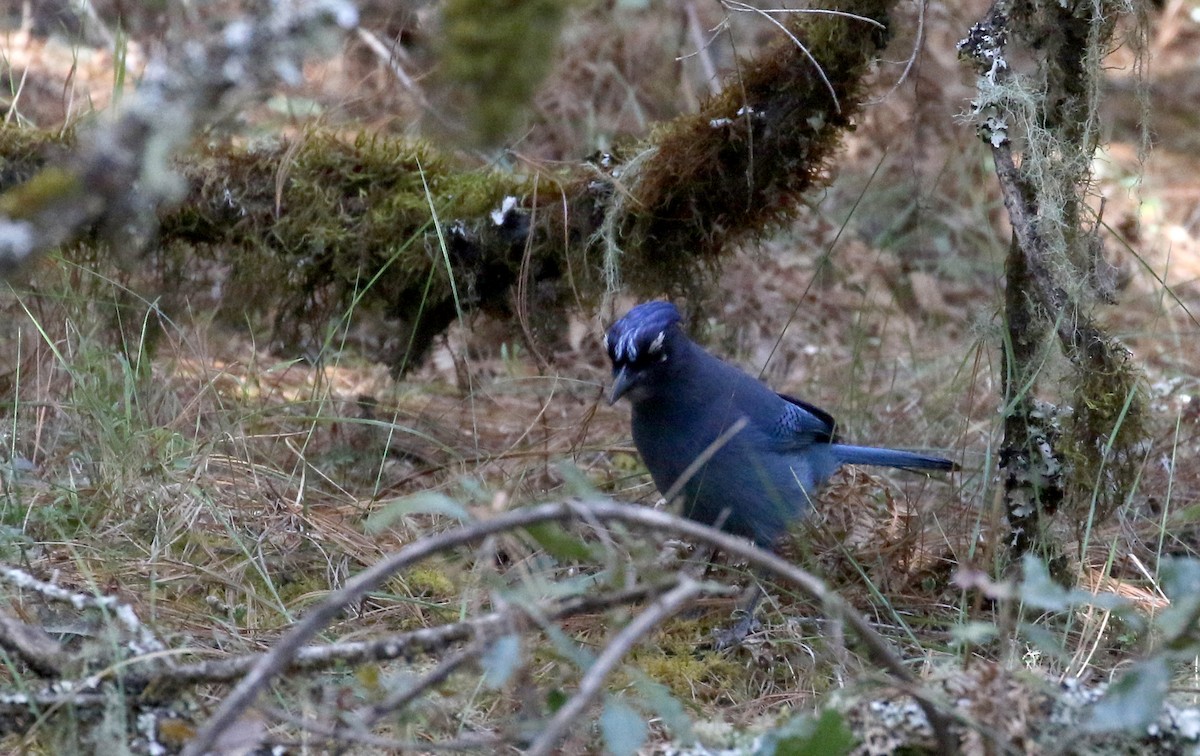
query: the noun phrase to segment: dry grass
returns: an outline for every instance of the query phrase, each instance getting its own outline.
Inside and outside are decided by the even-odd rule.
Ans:
[[[319,363],[273,355],[251,334],[213,324],[203,312],[160,313],[135,277],[98,263],[84,267],[56,258],[0,296],[0,382],[6,399],[0,418],[0,556],[75,589],[119,596],[163,637],[219,655],[266,649],[303,612],[381,555],[448,525],[447,516],[405,513],[374,529],[367,522],[410,494],[439,492],[483,519],[494,511],[573,495],[584,483],[620,499],[653,503],[656,495],[629,441],[625,408],[609,408],[602,398],[608,375],[598,340],[606,314],[576,313],[547,370],[529,357],[514,325],[477,315],[452,330],[428,362],[399,383],[363,354],[330,352]],[[823,496],[820,512],[795,541],[796,556],[878,624],[915,668],[944,669],[977,657],[1047,673],[1105,678],[1132,658],[1125,627],[1095,608],[1049,625],[1064,653],[1055,659],[1027,639],[964,644],[957,633],[970,622],[1006,624],[998,605],[951,582],[956,569],[995,573],[1005,549],[994,476],[998,432],[998,314],[1007,231],[983,149],[954,116],[965,108],[969,80],[950,50],[981,8],[929,7],[927,49],[910,80],[869,111],[849,142],[830,189],[789,233],[730,262],[702,316],[710,348],[762,374],[771,384],[832,411],[849,439],[947,452],[965,467],[950,483],[848,470]],[[1118,133],[1098,168],[1097,192],[1108,200],[1104,218],[1121,233],[1109,251],[1130,276],[1119,304],[1102,315],[1147,373],[1156,421],[1140,483],[1117,518],[1095,529],[1081,559],[1081,584],[1126,596],[1148,613],[1162,608],[1158,560],[1200,551],[1200,476],[1189,462],[1200,456],[1200,326],[1200,159],[1193,153],[1158,152],[1140,166],[1132,160],[1131,134]],[[725,598],[706,601],[701,616],[671,621],[633,655],[612,689],[627,689],[640,674],[664,684],[715,742],[726,736],[714,722],[758,729],[870,673],[814,607],[778,585],[753,643],[725,655],[694,653],[732,608]],[[576,158],[694,103],[706,87],[691,58],[682,75],[670,58],[692,48],[678,3],[605,19],[583,11],[567,37],[579,41],[537,97],[538,118],[516,150],[538,158]],[[327,630],[326,638],[343,640],[423,627],[479,612],[503,592],[578,577],[551,565],[530,538],[513,536],[441,558],[393,580]],[[486,690],[468,673],[382,732],[401,741],[486,730],[542,709],[544,692],[570,690],[579,678],[570,654],[601,646],[622,617],[598,613],[564,621],[560,638],[524,649],[522,672],[499,691]],[[0,39],[10,74],[30,73],[13,109],[44,128],[107,100],[112,73],[99,53],[74,70],[55,42],[7,31]],[[430,108],[388,80],[379,62],[355,48],[341,60],[314,69],[303,96],[320,103],[330,121],[393,126]],[[417,658],[279,683],[268,706],[329,722],[432,666]],[[1170,3],[1173,35],[1156,52],[1169,62],[1200,45],[1200,32]],[[4,603],[30,621],[52,625],[58,609],[10,594]],[[36,728],[0,747],[47,749],[54,738]],[[739,52],[763,36],[738,19]],[[276,113],[260,113],[260,128],[293,128]],[[213,686],[191,702],[206,710],[224,690]],[[608,559],[631,559],[637,548],[620,539]],[[595,742],[577,733],[568,748],[586,750]],[[889,63],[878,74],[888,84],[902,67]],[[300,738],[295,728],[272,721],[274,732]],[[11,665],[0,674],[7,687],[20,677]],[[666,29],[682,42],[655,47]]]

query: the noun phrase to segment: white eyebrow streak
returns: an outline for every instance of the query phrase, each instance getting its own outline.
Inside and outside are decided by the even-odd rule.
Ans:
[[[636,361],[637,355],[637,348],[635,339],[637,334],[637,329],[632,329],[619,337],[616,347],[616,355],[619,359],[623,359],[631,362]]]
[[[658,334],[649,346],[649,352],[653,354],[659,352],[663,346],[665,338],[665,330]]]

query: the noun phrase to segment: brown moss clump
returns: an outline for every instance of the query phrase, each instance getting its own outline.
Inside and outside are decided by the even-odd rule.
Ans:
[[[844,4],[839,10],[862,18],[809,13],[788,15],[784,22],[794,39],[784,37],[756,59],[742,61],[722,90],[694,115],[683,116],[655,132],[650,151],[634,159],[622,177],[631,195],[622,208],[627,214],[613,242],[630,252],[621,263],[621,274],[644,291],[681,291],[688,277],[681,273],[699,263],[711,264],[736,241],[765,236],[797,215],[803,193],[819,180],[843,131],[852,127],[852,117],[860,106],[864,76],[879,49],[887,42],[888,0],[860,0]]]

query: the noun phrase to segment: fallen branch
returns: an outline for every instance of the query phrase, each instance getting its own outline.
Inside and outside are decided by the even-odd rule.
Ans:
[[[360,664],[434,653],[457,644],[492,635],[509,626],[524,630],[535,625],[526,612],[510,607],[477,618],[435,627],[388,635],[370,640],[299,647],[286,666],[286,671],[314,671],[329,668],[337,664]],[[158,695],[200,683],[228,683],[249,673],[272,652],[248,654],[230,658],[175,666],[171,669],[147,674],[133,672],[122,681],[133,689],[152,689]],[[556,621],[583,614],[636,603],[673,587],[672,581],[664,584],[641,585],[610,593],[579,596],[539,606],[541,616]]]
[[[746,541],[683,518],[644,507],[619,504],[606,501],[568,501],[514,510],[485,521],[468,524],[415,542],[360,573],[301,619],[252,667],[184,750],[185,756],[198,756],[207,752],[224,731],[232,725],[275,677],[288,668],[308,640],[329,625],[347,606],[355,604],[396,573],[442,551],[470,544],[495,534],[546,522],[576,519],[623,522],[673,534],[714,547],[796,586],[802,593],[821,603],[827,615],[844,621],[866,647],[869,658],[898,681],[901,687],[918,701],[946,753],[956,751],[948,720],[940,712],[936,703],[920,690],[918,680],[891,648],[890,644],[857,612],[810,573]]]
[[[661,622],[679,612],[704,592],[701,584],[686,575],[682,575],[678,586],[662,596],[649,608],[624,627],[595,660],[584,676],[575,695],[558,710],[527,752],[532,756],[540,756],[553,753],[564,734],[597,698],[602,691],[604,683],[623,657]]]

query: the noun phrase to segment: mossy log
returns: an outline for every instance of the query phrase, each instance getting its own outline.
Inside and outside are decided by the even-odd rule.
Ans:
[[[838,8],[843,15],[789,14],[786,36],[751,60],[742,61],[726,87],[697,112],[658,126],[644,143],[625,146],[599,160],[550,173],[510,172],[470,167],[425,143],[364,136],[350,139],[319,131],[266,146],[221,145],[177,159],[189,184],[185,201],[159,213],[158,244],[152,246],[164,293],[186,294],[190,288],[221,291],[221,305],[239,319],[273,317],[277,342],[288,350],[305,349],[343,318],[382,315],[389,335],[376,356],[402,373],[461,312],[479,308],[526,316],[527,335],[561,321],[562,307],[575,300],[593,301],[615,286],[615,275],[641,295],[695,293],[734,244],[769,233],[798,213],[802,194],[817,182],[861,102],[865,75],[887,39],[889,0],[856,0]],[[13,140],[11,131],[0,145],[20,144],[26,157],[28,137]]]

